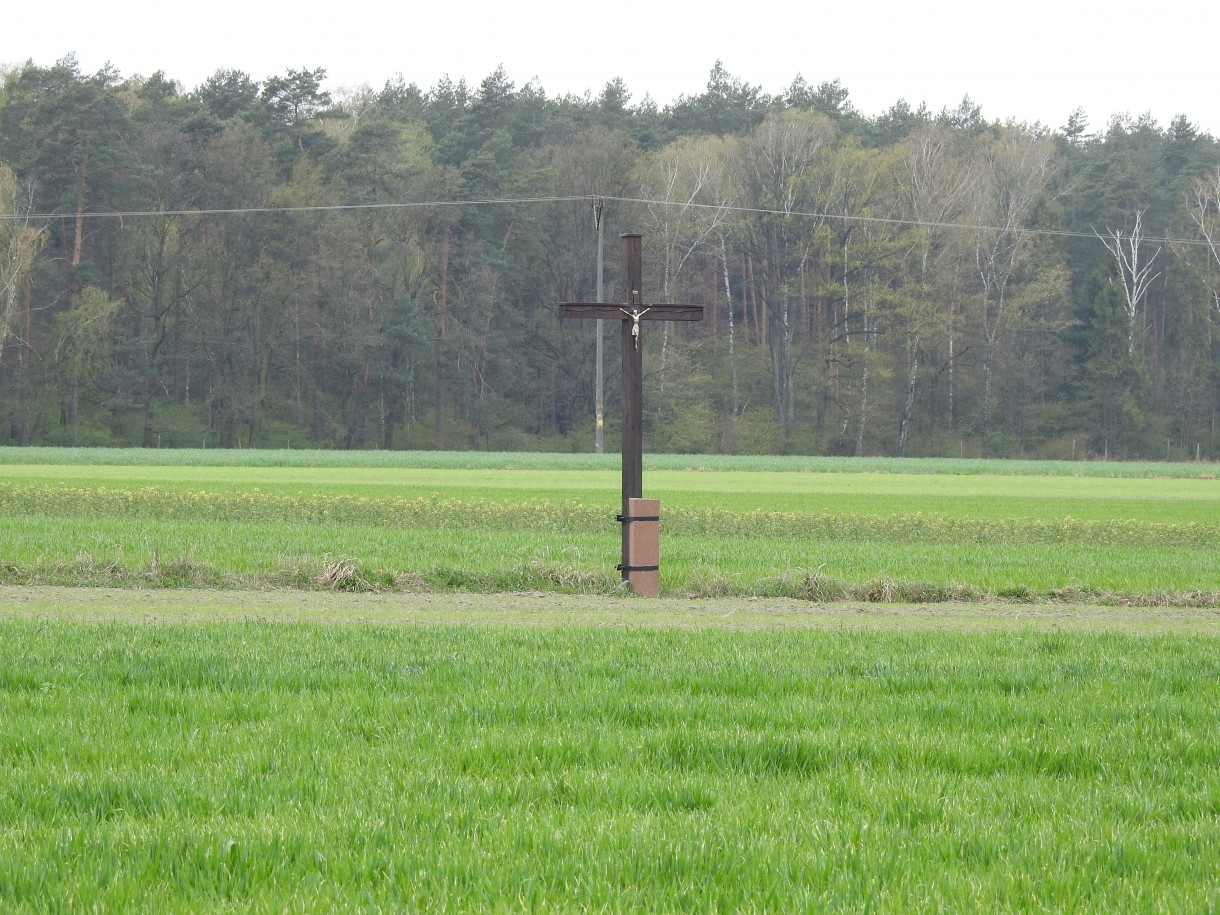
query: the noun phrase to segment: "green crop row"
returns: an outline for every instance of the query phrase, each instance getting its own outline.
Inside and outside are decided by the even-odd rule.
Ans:
[[[618,455],[504,452],[267,450],[9,447],[0,448],[0,466],[17,464],[277,468],[369,468],[466,470],[489,469],[537,469],[553,471],[618,469],[621,463]],[[1005,475],[1122,479],[1157,478],[1194,479],[1218,479],[1220,470],[1215,464],[1195,462],[1122,462],[925,458],[692,455],[659,454],[646,456],[647,470],[684,471],[917,474],[938,475]]]
[[[0,517],[0,581],[16,584],[250,588],[301,587],[352,590],[546,590],[606,593],[616,587],[619,550],[617,525],[607,524],[601,533],[537,532],[475,528],[399,528],[313,523],[297,524],[155,519]],[[1045,599],[1150,605],[1220,606],[1220,573],[1213,549],[1145,547],[1131,549],[1083,544],[884,543],[843,539],[735,538],[665,534],[662,538],[661,582],[664,593],[705,597],[728,596],[787,597],[819,601],[849,600],[922,602],[997,598],[1022,601]]]
[[[599,533],[612,522],[604,508],[574,502],[556,503],[544,500],[527,503],[429,497],[407,498],[317,494],[295,496],[255,491],[240,492],[176,491],[153,486],[139,489],[78,488],[61,486],[0,484],[0,516],[206,520],[239,523],[323,524],[452,530],[466,528],[536,532]],[[883,543],[1007,544],[1026,543],[1086,544],[1124,548],[1157,547],[1203,548],[1216,545],[1220,527],[1198,523],[1159,523],[1128,519],[1100,520],[959,517],[940,514],[865,515],[834,512],[725,511],[717,508],[668,508],[662,524],[667,535],[701,537],[871,541]]]

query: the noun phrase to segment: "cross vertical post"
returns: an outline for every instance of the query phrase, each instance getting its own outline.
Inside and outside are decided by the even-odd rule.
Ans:
[[[639,331],[638,320],[621,320],[622,386],[622,517],[630,517],[628,499],[642,497],[642,395],[643,373],[642,351],[639,346]],[[621,245],[625,285],[624,299],[633,313],[641,308],[642,269],[641,234],[622,234]],[[624,558],[626,554],[627,525],[623,524]]]
[[[566,316],[602,320],[619,320],[621,328],[622,389],[622,508],[618,519],[622,525],[621,573],[623,578],[635,592],[648,596],[656,596],[658,592],[659,544],[657,529],[659,522],[659,501],[642,499],[643,437],[642,433],[643,399],[643,371],[641,340],[641,322],[667,320],[702,321],[704,305],[644,304],[642,294],[642,236],[635,233],[625,233],[620,237],[624,276],[623,306],[607,303],[564,303],[560,306]],[[644,553],[654,558],[647,561],[639,559]]]
[[[599,318],[596,322],[595,349],[595,451],[599,455],[604,452],[604,398],[603,322]],[[597,245],[596,270],[596,287],[598,302],[603,299],[604,267],[604,237],[603,224],[604,198],[598,196],[594,202],[595,225]]]

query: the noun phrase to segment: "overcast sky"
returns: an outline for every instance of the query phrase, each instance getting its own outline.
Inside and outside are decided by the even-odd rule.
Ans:
[[[597,93],[610,78],[622,77],[636,102],[648,94],[661,105],[702,91],[718,58],[731,74],[772,94],[784,91],[799,73],[811,85],[839,78],[859,112],[877,116],[901,98],[936,112],[970,95],[988,121],[1013,119],[1060,128],[1075,108],[1084,108],[1092,130],[1102,130],[1113,114],[1150,112],[1163,127],[1178,113],[1220,137],[1220,61],[1214,53],[1220,10],[1208,0],[1137,5],[1123,0],[1031,0],[1003,3],[890,0],[831,3],[768,0],[589,4],[551,0],[379,3],[356,0],[340,3],[210,0],[177,4],[139,0],[107,4],[91,0],[61,0],[46,5],[17,3],[0,20],[0,64],[49,63],[73,53],[85,73],[110,63],[124,76],[162,71],[190,90],[220,68],[243,70],[258,80],[294,69],[326,68],[330,91],[367,84],[378,89],[398,74],[426,90],[446,75],[476,85],[500,64],[518,87],[534,79],[549,95]]]

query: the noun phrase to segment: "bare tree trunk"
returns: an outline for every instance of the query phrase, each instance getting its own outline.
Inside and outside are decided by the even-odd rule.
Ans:
[[[897,453],[900,457],[905,456],[905,446],[909,431],[918,384],[918,375],[922,355],[920,339],[917,335],[909,344],[908,375],[907,390],[900,422]]]
[[[311,335],[312,339],[307,338],[307,345],[313,354],[310,381],[310,435],[313,442],[321,442],[326,436],[325,396],[324,383],[326,364],[326,349],[321,332]],[[315,327],[319,329],[323,326],[323,304],[321,282],[318,271],[314,270],[311,275],[311,292],[313,301],[314,321]]]
[[[870,360],[869,347],[867,341],[868,319],[866,315],[865,324],[866,340],[863,351],[861,370],[857,433],[855,447],[855,456],[862,456],[869,404],[869,376]]]
[[[22,330],[23,338],[18,351],[18,438],[21,445],[30,446],[32,435],[30,413],[30,406],[32,398],[32,373],[33,351],[31,346],[32,324],[32,282],[28,274],[24,286],[22,312]]]
[[[984,388],[983,399],[982,425],[984,434],[988,434],[991,430],[992,409],[991,411],[994,368],[996,353],[996,347],[989,341],[983,363]]]
[[[948,338],[948,398],[948,429],[953,430],[955,422],[955,416],[954,397],[955,393],[954,384],[954,373],[955,367],[954,363],[955,339],[951,326]]]
[[[745,257],[745,286],[749,291],[749,302],[748,313],[754,325],[754,342],[762,345],[766,345],[766,329],[764,325],[764,313],[759,304],[759,296],[758,283],[754,283],[754,255],[748,253]]]
[[[83,191],[78,195],[78,199],[74,222],[74,232],[72,253],[70,263],[73,268],[79,266],[82,258],[84,232],[83,228],[85,205]]]
[[[69,382],[69,399],[67,420],[72,433],[72,439],[74,444],[76,443],[79,424],[79,366],[73,364]]]
[[[447,388],[446,373],[447,353],[446,349],[448,308],[447,302],[450,235],[450,228],[446,227],[442,238],[437,299],[437,338],[435,346],[435,390],[434,443],[436,448],[444,449],[446,442],[446,432]]]
[[[720,238],[721,260],[723,271],[723,278],[726,301],[729,333],[728,347],[731,378],[732,404],[732,416],[736,418],[740,411],[737,366],[735,356],[735,321],[733,311],[733,303],[728,265],[728,257],[726,241],[723,233]]]

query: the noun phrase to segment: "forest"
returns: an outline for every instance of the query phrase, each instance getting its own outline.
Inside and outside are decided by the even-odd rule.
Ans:
[[[0,445],[592,451],[595,445],[597,322],[563,320],[559,303],[597,301],[599,246],[603,252],[603,301],[623,301],[619,234],[643,235],[645,302],[704,304],[703,322],[646,325],[645,440],[649,452],[1218,460],[1220,452],[1220,143],[1181,114],[1164,127],[1148,116],[1121,115],[1097,126],[1080,110],[1061,126],[987,120],[969,96],[939,113],[901,99],[879,116],[864,116],[837,79],[813,85],[798,77],[776,96],[715,65],[704,92],[661,107],[617,78],[596,94],[554,96],[497,68],[476,86],[445,79],[426,89],[399,79],[331,93],[322,67],[261,80],[224,68],[190,91],[164,72],[129,78],[109,68],[85,74],[71,56],[47,67],[28,63],[0,71]],[[605,450],[617,450],[619,327],[605,327]]]

